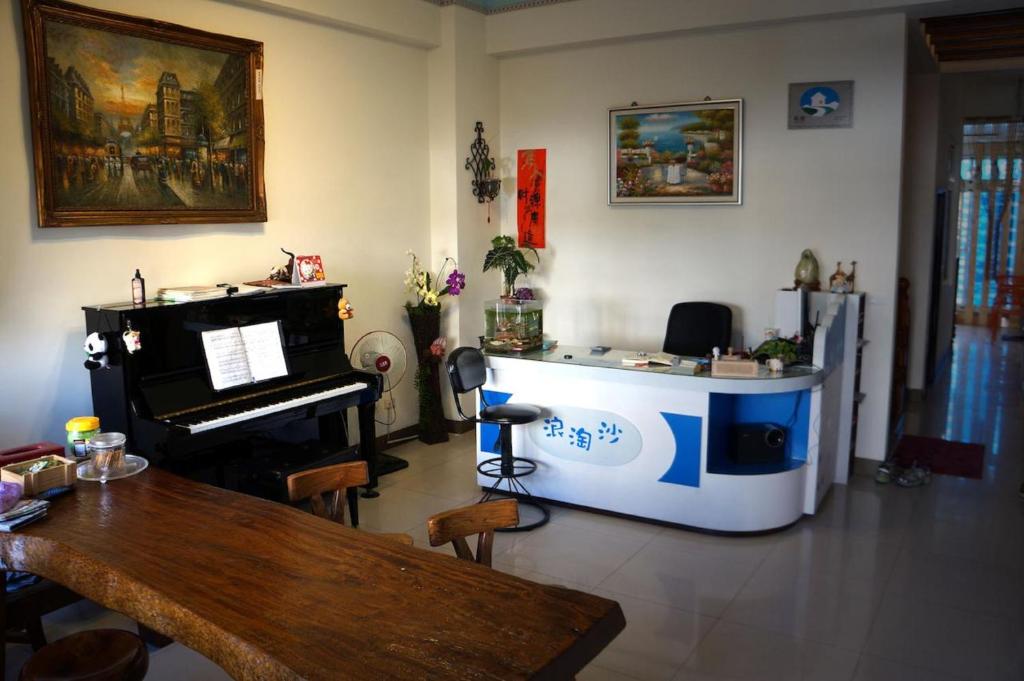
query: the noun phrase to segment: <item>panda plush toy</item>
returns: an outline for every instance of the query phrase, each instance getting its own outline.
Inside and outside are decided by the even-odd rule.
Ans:
[[[109,367],[109,360],[107,356],[107,352],[109,348],[107,340],[99,333],[93,332],[88,335],[83,345],[83,349],[88,356],[83,365],[90,371]]]

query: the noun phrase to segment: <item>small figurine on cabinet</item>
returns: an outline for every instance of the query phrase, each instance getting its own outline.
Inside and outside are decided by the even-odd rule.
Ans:
[[[803,290],[816,291],[820,291],[819,268],[818,262],[811,249],[804,249],[801,254],[801,258],[795,269],[794,278],[794,284],[795,288]]]
[[[295,260],[295,254],[287,251],[281,247],[281,252],[290,257],[286,265],[275,266],[271,271],[269,279],[283,282],[292,283],[293,275]]]
[[[354,316],[354,309],[353,307],[346,298],[340,298],[338,304],[338,318],[344,321],[350,319]]]
[[[851,263],[852,268],[850,273],[847,277],[848,289],[848,293],[855,293],[855,287],[856,269],[857,261],[853,260]]]
[[[829,290],[833,293],[850,293],[850,280],[848,276],[842,269],[841,261],[838,261],[836,270],[829,279]]]

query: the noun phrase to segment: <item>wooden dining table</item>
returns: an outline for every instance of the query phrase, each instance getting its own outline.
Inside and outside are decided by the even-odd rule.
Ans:
[[[0,562],[5,570],[28,571],[57,582],[205,655],[236,679],[569,679],[592,659],[626,626],[623,613],[615,601],[558,586],[544,585],[421,548],[407,546],[313,516],[295,508],[210,486],[152,468],[136,476],[101,484],[79,481],[74,492],[53,500],[47,517],[12,534],[0,534]]]

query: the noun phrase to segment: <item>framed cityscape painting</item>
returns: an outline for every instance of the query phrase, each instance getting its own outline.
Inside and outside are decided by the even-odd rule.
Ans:
[[[263,43],[51,0],[22,0],[26,44],[39,226],[46,227],[143,224],[265,222],[267,211],[264,184],[264,122],[262,104]]]
[[[609,204],[616,205],[689,204],[741,204],[742,99],[731,99],[644,107],[634,106],[609,110]]]

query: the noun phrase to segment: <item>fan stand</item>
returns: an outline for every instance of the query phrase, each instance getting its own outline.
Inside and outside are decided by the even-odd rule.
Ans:
[[[373,336],[372,350],[377,352],[374,356],[384,360],[384,364],[377,364],[376,370],[383,378],[386,388],[385,392],[390,392],[404,376],[405,368],[405,352],[404,347],[393,334],[383,331],[371,331],[358,339],[352,347],[352,357],[357,356],[364,340]],[[410,464],[405,460],[393,455],[378,451],[375,455],[375,474],[370,478],[379,480],[380,476],[386,475],[407,468]],[[392,385],[388,373],[395,368],[389,358],[395,357],[394,348],[388,349],[381,338],[385,338],[390,336],[401,351],[401,371],[398,379]],[[366,487],[361,495],[364,498],[376,498],[381,494],[374,488]],[[385,440],[385,445],[395,444],[390,439],[390,427],[393,421],[386,424],[388,428],[388,433]],[[372,370],[369,366],[364,363],[363,370]],[[385,423],[376,421],[374,416],[374,423]]]

